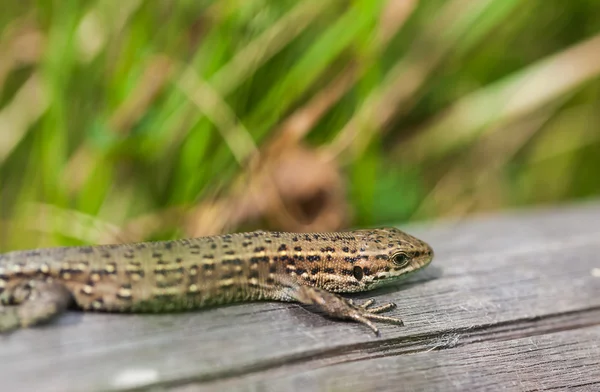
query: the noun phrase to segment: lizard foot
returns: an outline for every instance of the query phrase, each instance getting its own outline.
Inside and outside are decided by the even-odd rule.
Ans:
[[[0,306],[0,333],[5,333],[15,329],[28,327],[46,322],[65,311],[72,299],[70,292],[62,284],[50,282],[34,281],[16,290],[15,300],[15,305],[6,307]]]
[[[305,304],[314,305],[320,310],[324,312],[331,317],[341,319],[350,319],[366,325],[377,335],[379,335],[379,331],[373,321],[377,321],[390,323],[402,326],[403,324],[402,320],[397,318],[379,315],[378,313],[385,312],[395,308],[395,304],[391,303],[371,308],[370,306],[375,302],[371,299],[359,305],[350,300],[333,293],[318,288],[306,286],[301,286],[297,288],[294,298],[298,301]]]

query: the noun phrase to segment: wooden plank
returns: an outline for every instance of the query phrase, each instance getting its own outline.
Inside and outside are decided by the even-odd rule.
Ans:
[[[600,267],[600,203],[553,210],[521,211],[506,215],[482,217],[461,222],[446,222],[410,228],[411,232],[430,242],[437,253],[433,265],[403,285],[353,297],[377,299],[378,303],[393,301],[400,307],[389,315],[402,317],[406,325],[402,327],[380,324],[382,335],[377,339],[365,326],[328,320],[295,304],[269,303],[246,304],[195,312],[170,315],[120,315],[71,313],[48,327],[21,331],[0,338],[0,377],[6,390],[66,391],[75,390],[124,390],[135,385],[175,387],[194,386],[242,385],[248,377],[268,378],[281,377],[280,370],[307,372],[312,368],[352,361],[364,365],[364,373],[374,372],[376,357],[411,358],[410,354],[432,350],[430,360],[459,354],[458,348],[465,340],[487,342],[498,339],[514,342],[563,330],[566,335],[577,332],[580,327],[600,325],[600,279],[595,271]],[[335,384],[336,377],[328,378],[326,372],[316,374]],[[486,359],[499,364],[508,361],[499,357]],[[414,388],[406,381],[402,388],[409,390]]]
[[[596,327],[561,332],[506,341],[489,341],[462,343],[450,350],[421,352],[410,355],[387,355],[361,361],[352,361],[329,366],[309,367],[304,364],[299,367],[285,367],[274,370],[268,374],[268,378],[258,374],[205,384],[200,388],[196,385],[189,385],[173,389],[178,392],[214,390],[231,391],[286,391],[290,390],[323,391],[384,391],[391,390],[414,391],[463,391],[467,390],[488,391],[506,390],[512,391],[567,390],[600,391],[600,327]],[[460,341],[460,336],[450,338]]]

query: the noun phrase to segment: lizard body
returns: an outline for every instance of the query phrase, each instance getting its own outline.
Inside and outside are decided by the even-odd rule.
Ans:
[[[360,306],[336,294],[366,291],[395,281],[426,266],[433,258],[433,251],[426,243],[396,228],[330,233],[291,233],[262,231],[169,241],[129,244],[51,248],[0,254],[0,332],[42,323],[59,314],[72,304],[84,310],[119,312],[167,312],[202,308],[207,306],[259,300],[294,301],[312,305],[333,318],[350,319],[366,324],[377,334],[377,329],[371,320],[402,324],[401,320],[376,314],[391,309],[394,303],[371,308],[372,299]]]

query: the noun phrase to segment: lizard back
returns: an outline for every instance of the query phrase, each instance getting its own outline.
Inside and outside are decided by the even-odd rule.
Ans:
[[[420,269],[431,261],[433,252],[427,244],[397,229],[378,229],[347,232],[305,234],[261,231],[169,241],[129,244],[51,248],[28,251],[17,251],[0,255],[0,298],[4,304],[11,303],[17,290],[36,281],[56,280],[62,282],[69,290],[78,306],[84,309],[115,311],[175,311],[243,301],[264,300],[292,301],[287,289],[300,285],[307,285],[324,289],[331,292],[352,292],[370,290]]]

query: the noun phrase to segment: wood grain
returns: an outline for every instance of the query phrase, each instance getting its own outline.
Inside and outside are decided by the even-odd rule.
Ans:
[[[199,312],[164,315],[116,315],[73,312],[47,327],[20,331],[0,338],[0,376],[4,390],[68,391],[121,390],[151,387],[181,390],[298,390],[464,390],[468,388],[518,390],[563,389],[600,390],[600,203],[593,203],[557,209],[540,209],[479,217],[460,222],[441,222],[404,229],[431,243],[437,255],[430,267],[401,286],[352,297],[377,299],[378,303],[393,301],[400,306],[389,315],[404,318],[405,327],[380,324],[382,337],[377,338],[363,325],[333,321],[309,312],[296,304],[258,303],[217,308]]]
[[[292,369],[284,367],[274,371],[266,379],[261,375],[252,375],[241,378],[212,383],[199,389],[195,385],[176,388],[178,392],[205,390],[243,391],[248,390],[274,391],[297,390],[313,391],[317,390],[350,391],[354,392],[395,390],[402,391],[427,391],[472,390],[483,391],[514,390],[523,391],[556,390],[597,390],[600,379],[600,328],[593,327],[505,341],[484,341],[458,344],[452,350],[419,352],[411,355],[385,355],[361,361],[352,361],[314,368]],[[449,338],[458,342],[461,338],[457,335]]]

